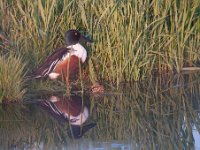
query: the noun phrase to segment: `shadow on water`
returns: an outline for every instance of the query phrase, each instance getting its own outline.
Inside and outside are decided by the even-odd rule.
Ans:
[[[99,96],[95,95],[86,96],[74,95],[70,97],[62,96],[56,96],[42,97],[40,100],[36,99],[34,104],[3,106],[0,107],[0,149],[55,149],[92,150],[99,149],[103,150],[118,149],[124,150],[141,149],[196,149],[200,148],[200,138],[199,134],[200,128],[200,108],[200,83],[199,74],[180,74],[180,75],[160,77],[161,78],[151,78],[141,83],[135,83],[131,85],[123,85],[117,90]]]

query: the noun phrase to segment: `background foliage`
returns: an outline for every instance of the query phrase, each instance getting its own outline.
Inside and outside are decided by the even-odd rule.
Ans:
[[[189,1],[173,0],[140,0],[129,1],[121,0],[67,0],[63,1],[49,0],[38,0],[34,1],[24,0],[2,0],[0,3],[0,27],[3,35],[10,41],[6,44],[1,42],[1,55],[8,53],[14,53],[22,56],[22,62],[28,65],[25,70],[29,73],[41,63],[55,48],[64,45],[63,36],[65,31],[72,28],[77,29],[85,35],[89,35],[93,38],[94,42],[91,46],[86,46],[88,50],[89,55],[87,67],[91,80],[98,78],[107,82],[117,84],[123,81],[130,81],[142,79],[149,76],[153,73],[164,73],[173,71],[180,72],[184,66],[193,66],[197,65],[199,61],[200,39],[200,0]]]

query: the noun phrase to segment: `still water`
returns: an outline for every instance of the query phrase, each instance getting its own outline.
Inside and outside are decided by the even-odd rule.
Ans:
[[[144,150],[148,149],[165,150],[173,149],[177,150],[188,149],[200,149],[200,84],[200,74],[195,73],[191,74],[168,75],[157,78],[151,78],[146,81],[134,83],[127,85],[122,85],[117,88],[113,86],[108,87],[108,92],[100,95],[77,95],[73,94],[70,96],[52,94],[29,100],[31,103],[23,104],[16,104],[9,106],[0,106],[0,149],[4,150],[9,149],[20,149],[31,150],[50,149],[87,150]]]

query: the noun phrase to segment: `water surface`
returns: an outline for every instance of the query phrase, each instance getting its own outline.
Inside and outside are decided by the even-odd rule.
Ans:
[[[32,103],[23,105],[19,104],[15,104],[10,106],[0,106],[0,149],[62,149],[85,150],[120,150],[163,149],[200,149],[200,137],[199,133],[200,129],[199,107],[200,101],[200,84],[199,74],[195,73],[191,74],[168,75],[157,78],[151,78],[145,81],[126,85],[122,85],[118,88],[111,86],[109,91],[101,95],[72,95],[75,97],[67,97],[63,95],[50,95],[39,98],[31,99]],[[50,110],[55,107],[61,108],[61,106],[65,107],[76,116],[80,116],[68,119],[70,115],[56,114]],[[57,97],[63,103],[55,103]],[[54,105],[48,102],[53,99]]]

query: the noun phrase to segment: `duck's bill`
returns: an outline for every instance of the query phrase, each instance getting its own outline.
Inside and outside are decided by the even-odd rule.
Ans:
[[[92,43],[93,42],[89,37],[81,36],[80,40],[88,43]]]

